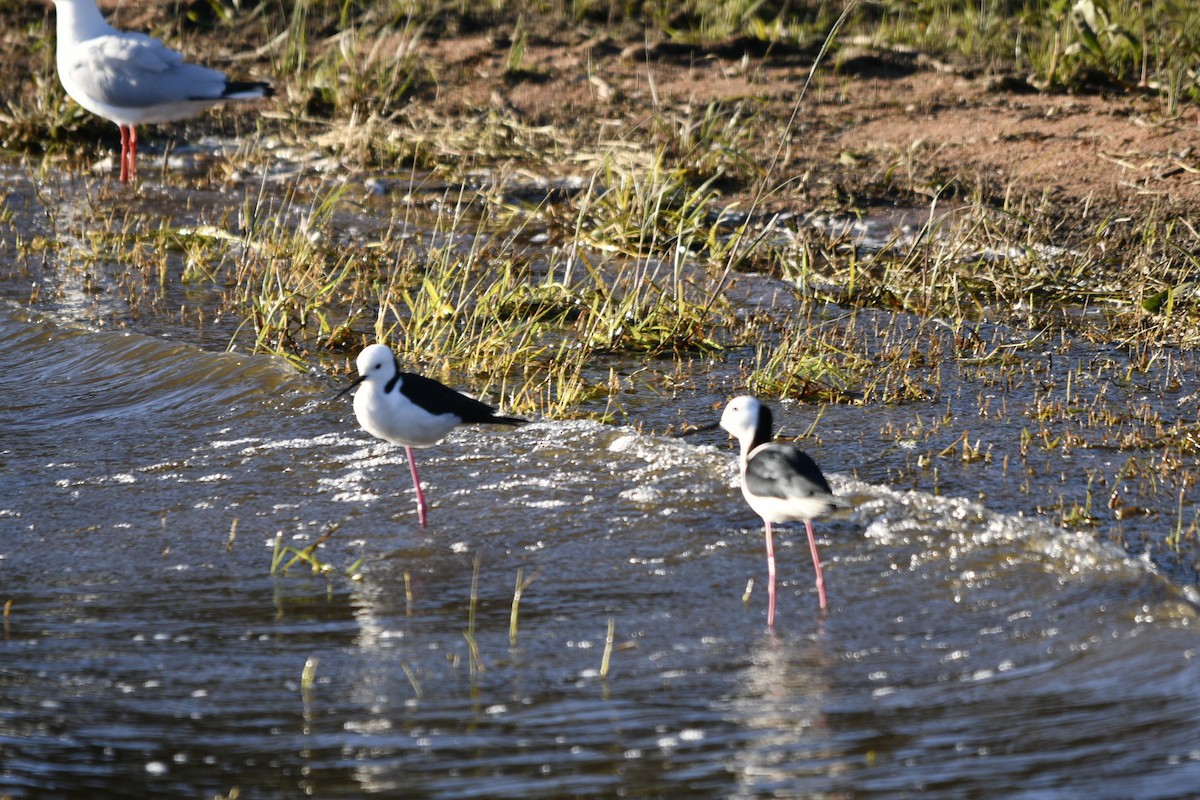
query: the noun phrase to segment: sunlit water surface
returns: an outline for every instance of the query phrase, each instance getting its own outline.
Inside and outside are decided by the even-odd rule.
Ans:
[[[742,593],[765,573],[759,528],[736,492],[730,449],[717,436],[697,443],[584,422],[537,421],[514,432],[465,429],[419,457],[433,506],[428,530],[418,528],[402,453],[358,432],[347,402],[331,403],[328,383],[302,378],[273,358],[215,354],[141,335],[76,330],[7,305],[0,309],[1,593],[13,602],[0,647],[0,784],[10,797],[203,796],[238,788],[257,797],[352,796],[378,792],[414,797],[707,796],[1185,797],[1200,787],[1200,678],[1192,604],[1150,570],[1089,539],[962,500],[853,481],[831,469],[833,484],[856,508],[819,525],[832,604],[818,614],[803,537],[782,537],[780,616],[775,634],[764,629],[764,592]],[[269,576],[274,539],[299,548],[336,525],[321,554],[336,570],[322,578],[300,566],[281,578]],[[527,579],[513,644],[510,615],[518,572]],[[607,678],[600,675],[609,621],[615,634]],[[837,462],[838,448],[826,445],[822,461]],[[344,574],[361,557],[357,581]],[[301,686],[306,662],[315,680]]]
[[[0,602],[12,600],[0,643],[0,795],[11,797],[207,797],[239,790],[243,797],[711,797],[1184,798],[1200,793],[1200,674],[1193,588],[1085,534],[1054,529],[1000,485],[972,485],[972,472],[947,470],[936,486],[889,486],[888,476],[910,458],[901,447],[879,450],[879,427],[909,410],[828,407],[809,448],[854,508],[818,524],[831,608],[819,614],[804,535],[784,534],[778,544],[781,590],[776,631],[766,631],[762,530],[737,491],[732,449],[720,431],[681,440],[653,433],[685,420],[708,421],[724,397],[700,391],[668,400],[628,399],[642,429],[542,419],[516,430],[464,429],[417,457],[432,506],[428,530],[419,528],[403,451],[368,438],[330,380],[301,376],[277,358],[219,353],[222,336],[175,340],[71,325],[72,307],[104,302],[104,294],[62,283],[53,317],[0,301]],[[322,577],[299,563],[281,577],[270,574],[275,544],[302,549],[329,533],[317,556],[332,569]],[[811,408],[780,407],[784,427],[806,430]],[[514,589],[526,581],[512,630]]]

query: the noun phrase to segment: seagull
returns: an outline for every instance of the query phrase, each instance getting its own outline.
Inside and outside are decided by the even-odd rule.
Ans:
[[[425,448],[436,444],[458,426],[465,424],[487,424],[518,425],[526,423],[525,419],[497,415],[495,409],[430,378],[402,371],[393,351],[385,345],[377,343],[363,349],[355,361],[359,375],[334,398],[339,398],[361,384],[366,384],[354,395],[354,411],[359,424],[370,434],[385,441],[404,446],[416,494],[420,526],[426,527],[427,507],[414,460],[413,448]]]
[[[136,174],[137,124],[172,121],[192,117],[209,107],[228,100],[254,99],[273,96],[274,89],[266,82],[230,82],[222,72],[185,62],[182,55],[168,48],[161,41],[142,34],[117,31],[104,20],[94,0],[54,0],[57,10],[56,62],[60,80],[67,94],[86,110],[118,125],[121,139],[120,180],[123,184]]]
[[[748,504],[764,520],[768,570],[768,627],[773,627],[776,601],[775,564],[772,536],[772,524],[801,521],[805,524],[816,577],[815,581],[821,610],[827,607],[823,576],[812,525],[813,520],[847,504],[842,499],[835,497],[817,464],[797,446],[773,442],[773,417],[771,409],[752,396],[742,396],[729,401],[718,425],[741,443],[740,466],[743,494]]]

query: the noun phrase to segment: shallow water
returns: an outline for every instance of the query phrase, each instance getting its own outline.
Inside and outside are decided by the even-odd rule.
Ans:
[[[993,419],[969,369],[946,375],[944,394],[932,407],[826,407],[808,448],[855,507],[818,525],[831,608],[818,613],[806,541],[793,530],[778,542],[781,592],[776,632],[766,631],[762,530],[736,490],[732,449],[720,431],[681,440],[654,432],[713,417],[734,383],[738,354],[707,385],[671,396],[623,399],[641,429],[542,419],[516,430],[465,429],[417,457],[432,506],[428,530],[418,528],[404,454],[361,433],[335,382],[299,374],[278,358],[221,353],[229,328],[135,327],[153,334],[106,330],[94,321],[128,319],[117,292],[70,285],[52,267],[25,264],[8,275],[0,319],[0,599],[13,601],[0,644],[0,794],[12,797],[192,797],[240,790],[243,796],[567,797],[1191,797],[1200,785],[1200,681],[1194,579],[1186,564],[1111,546],[1104,535],[1054,528],[1033,506],[1054,493],[1079,493],[1083,469],[1124,458],[1109,451],[1074,454],[1079,473],[1059,476],[1061,457],[1034,449],[1016,466],[1023,416]],[[942,459],[934,470],[913,467],[918,451],[942,449],[962,428],[923,439],[922,420],[946,413],[983,419],[973,434],[996,449],[990,464]],[[299,565],[279,578],[269,575],[275,540],[299,549],[332,532],[318,555],[334,569],[322,577]],[[1100,346],[1027,356],[1041,381],[1055,380],[1055,364],[1118,358]],[[1132,383],[1119,388],[1166,410],[1186,395]],[[808,429],[813,407],[781,406],[781,426],[791,433]],[[748,276],[734,290],[751,303],[780,288]],[[29,309],[23,292],[30,277],[56,288]],[[514,585],[525,577],[516,642],[509,639]],[[169,287],[166,303],[197,302],[196,287]],[[29,210],[41,203],[18,185],[8,206]],[[615,632],[608,677],[600,674],[610,622]]]
[[[216,354],[138,334],[78,331],[5,304],[0,312],[4,500],[1,504],[3,595],[14,602],[0,651],[2,785],[9,796],[202,796],[237,788],[256,797],[349,796],[388,791],[414,797],[705,796],[873,796],[1184,797],[1200,785],[1200,684],[1193,607],[1177,588],[1109,546],[957,498],[890,489],[832,472],[833,485],[857,506],[820,526],[832,608],[818,615],[803,537],[783,537],[779,630],[766,632],[762,591],[741,600],[748,579],[763,579],[761,534],[736,494],[730,451],[718,437],[698,444],[584,422],[536,422],[516,431],[464,430],[419,457],[433,506],[427,531],[417,527],[403,454],[356,431],[348,402],[331,403],[329,384],[300,377],[272,358]],[[332,525],[339,526],[322,553],[339,571],[323,579],[298,568],[280,579],[268,575],[274,536],[301,547]],[[518,643],[509,643],[509,612],[518,570],[533,578],[520,603]],[[478,569],[475,633],[481,664],[473,665],[466,638],[475,559]],[[610,674],[599,676],[609,619],[616,633]],[[305,690],[300,674],[313,659],[316,682]],[[360,581],[340,572],[362,556]]]

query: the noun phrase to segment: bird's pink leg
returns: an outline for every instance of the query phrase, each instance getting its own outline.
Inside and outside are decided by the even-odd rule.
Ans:
[[[768,573],[768,627],[773,629],[776,603],[776,582],[775,577],[776,573],[773,546],[772,527],[770,522],[765,521],[765,533]]]
[[[418,511],[418,516],[421,527],[426,527],[427,507],[425,499],[421,488],[413,451],[411,447],[405,447],[406,454],[416,494]]]
[[[816,587],[818,592],[820,609],[825,610],[827,606],[825,590],[821,565],[819,558],[812,524],[810,520],[805,521],[810,549],[815,569],[816,581]]]

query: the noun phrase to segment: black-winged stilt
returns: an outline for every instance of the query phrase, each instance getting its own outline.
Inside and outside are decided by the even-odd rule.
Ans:
[[[775,567],[772,532],[772,524],[801,521],[805,524],[816,576],[815,580],[821,610],[827,607],[823,576],[811,521],[847,504],[834,495],[816,463],[796,446],[773,442],[773,417],[770,409],[754,397],[742,396],[729,401],[718,424],[739,441],[742,492],[749,505],[764,520],[768,570],[768,626],[773,628],[776,600]]]
[[[142,34],[117,31],[104,20],[94,0],[54,0],[57,10],[56,62],[60,80],[67,94],[86,110],[119,125],[121,141],[120,182],[127,182],[136,172],[137,140],[135,126],[144,123],[161,123],[190,117],[209,107],[228,100],[256,99],[273,95],[273,88],[265,82],[231,82],[221,72],[185,62],[182,55],[168,48],[161,41]]]
[[[364,429],[376,438],[404,446],[417,498],[418,515],[421,526],[426,527],[427,507],[414,459],[413,449],[433,446],[460,424],[490,424],[519,425],[528,421],[517,417],[498,416],[494,409],[435,380],[416,374],[402,371],[393,351],[385,345],[376,343],[368,346],[357,357],[356,364],[359,376],[336,396],[341,397],[359,385],[364,384],[354,395],[354,408],[357,420]]]

